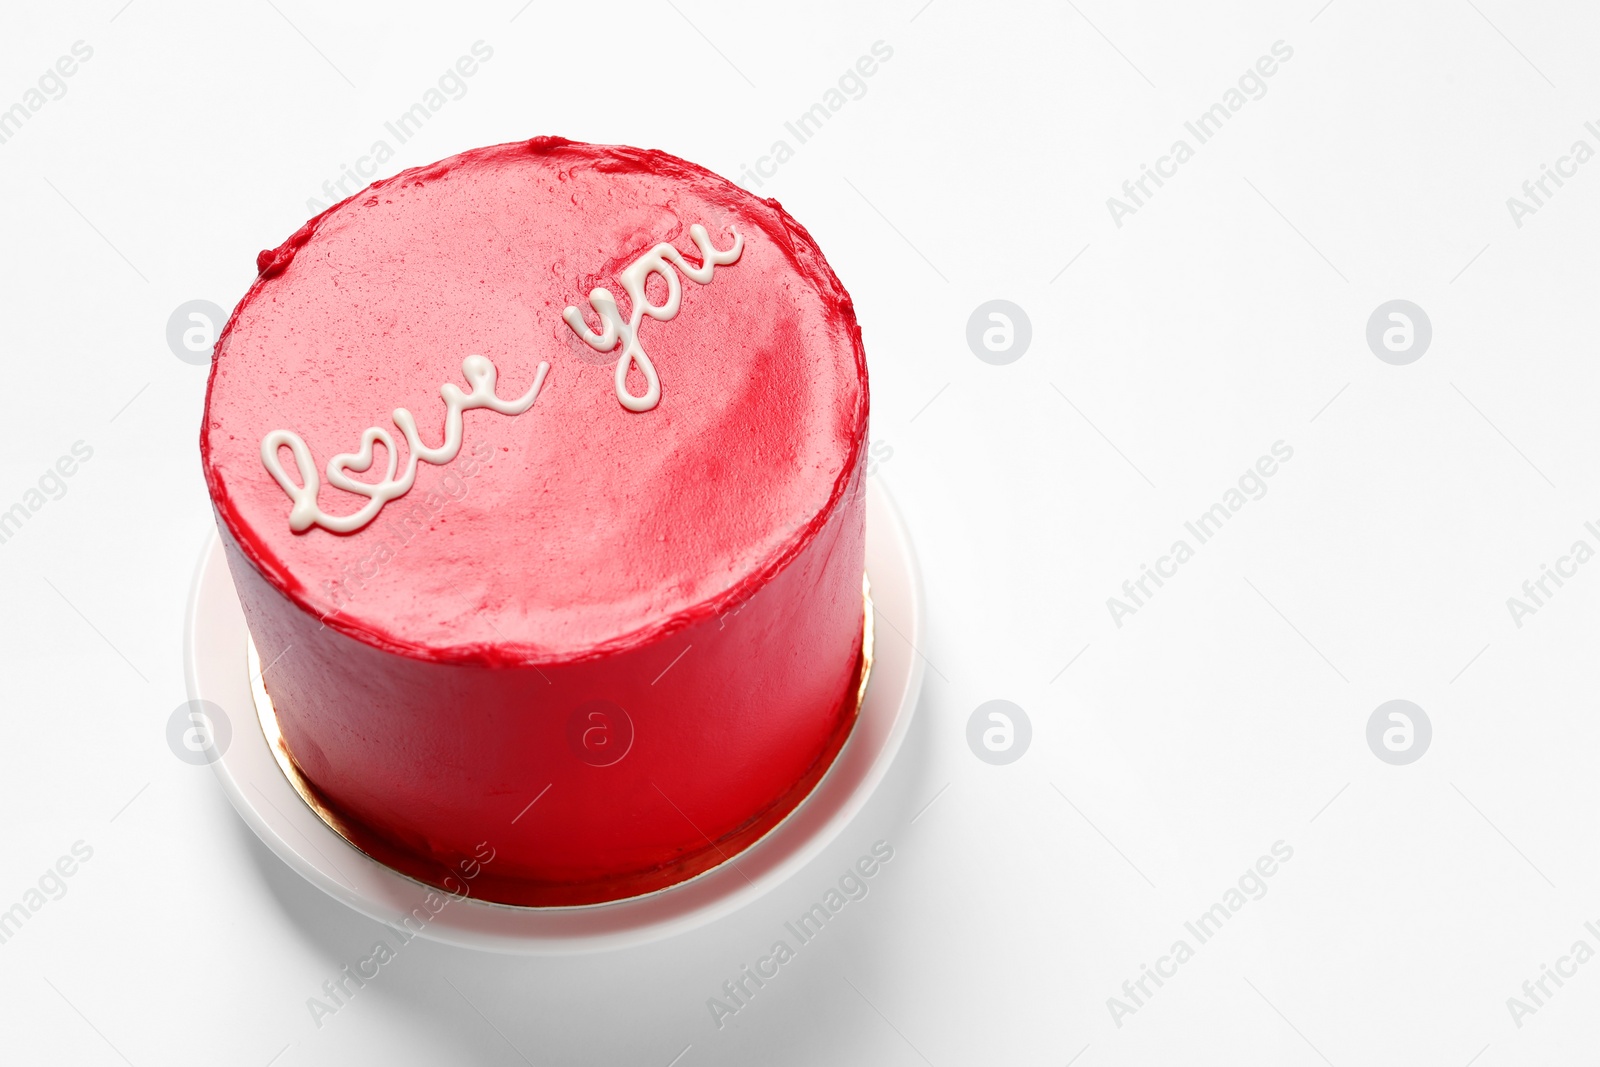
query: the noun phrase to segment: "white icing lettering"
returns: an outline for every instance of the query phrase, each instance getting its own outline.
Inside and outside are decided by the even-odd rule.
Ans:
[[[568,306],[562,316],[575,333],[597,351],[610,352],[620,344],[624,347],[613,374],[616,394],[623,407],[635,412],[649,411],[658,404],[661,392],[657,371],[637,338],[644,314],[663,322],[677,316],[683,290],[674,268],[701,285],[711,282],[715,267],[738,261],[742,250],[742,236],[730,227],[734,242],[727,250],[714,249],[704,225],[691,225],[690,234],[701,255],[700,266],[691,266],[671,243],[661,242],[620,272],[619,278],[631,304],[631,321],[623,322],[614,295],[604,287],[593,289],[589,301],[601,323],[601,331],[591,331],[578,307]],[[646,285],[651,273],[661,276],[668,288],[665,303],[656,306],[646,298]],[[640,395],[630,394],[626,382],[629,367],[636,364],[646,380],[646,391]]]
[[[291,501],[289,524],[294,533],[302,533],[316,525],[335,533],[352,533],[372,521],[386,503],[407,493],[414,483],[418,461],[444,466],[458,455],[463,439],[463,412],[483,407],[511,417],[527,410],[534,402],[547,375],[548,363],[541,362],[530,390],[517,400],[504,400],[495,393],[497,371],[489,358],[474,354],[462,361],[462,372],[472,391],[465,393],[454,383],[444,383],[440,389],[445,405],[444,441],[435,448],[423,444],[413,416],[406,408],[395,408],[391,417],[406,439],[408,456],[404,473],[397,476],[399,460],[392,434],[380,427],[369,427],[362,433],[358,452],[333,455],[326,467],[327,482],[339,489],[368,498],[367,503],[350,515],[334,516],[322,511],[316,503],[321,484],[310,449],[296,432],[280,429],[268,433],[260,443],[263,464]],[[363,473],[373,466],[375,444],[382,444],[387,457],[384,479],[369,483],[351,478],[347,472]],[[280,448],[289,447],[299,479],[298,484],[290,478],[280,459]]]

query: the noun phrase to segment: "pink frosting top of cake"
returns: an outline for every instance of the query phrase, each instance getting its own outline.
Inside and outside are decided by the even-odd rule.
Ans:
[[[494,664],[573,662],[618,650],[738,606],[810,541],[840,499],[865,435],[868,406],[865,361],[851,301],[809,235],[775,201],[759,199],[708,171],[659,152],[539,138],[465,153],[385,180],[319,215],[258,261],[259,274],[217,343],[200,443],[205,473],[219,517],[244,557],[295,603],[357,640],[423,659]],[[411,411],[425,447],[445,440],[444,382],[471,393],[461,363],[475,353],[494,363],[498,397],[517,399],[533,385],[540,362],[550,366],[540,394],[522,414],[465,410],[460,454],[448,464],[418,463],[415,484],[354,533],[290,529],[291,499],[263,465],[262,438],[280,429],[302,437],[323,483],[316,503],[331,516],[356,512],[368,499],[329,484],[324,468],[335,453],[356,453],[369,426],[388,430],[405,471],[407,440],[391,417],[397,407]],[[698,223],[719,250],[741,235],[742,253],[703,284],[681,275],[681,310],[668,321],[645,317],[638,336],[660,378],[660,403],[641,413],[623,407],[612,381],[621,350],[599,353],[562,319],[570,305],[598,327],[588,294],[598,286],[615,293],[624,322],[632,312],[619,274],[664,241],[694,266],[701,258],[689,228]],[[382,478],[388,459],[380,442],[371,469],[349,476],[369,484]],[[647,299],[662,304],[667,283],[651,276]],[[300,482],[288,447],[278,453],[291,481]],[[629,393],[644,393],[645,376],[630,367]]]

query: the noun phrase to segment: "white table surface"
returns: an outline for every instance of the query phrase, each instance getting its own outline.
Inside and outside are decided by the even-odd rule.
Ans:
[[[1541,1064],[1578,1062],[1600,1038],[1600,962],[1583,965],[1518,1018],[1506,1002],[1600,929],[1594,639],[1600,563],[1584,565],[1518,626],[1506,602],[1600,523],[1593,318],[1600,161],[1582,165],[1518,224],[1506,202],[1581,139],[1600,151],[1596,12],[1584,5],[1481,1],[1182,4],[803,3],[351,5],[104,0],[0,15],[0,110],[12,105],[80,39],[94,54],[0,148],[0,294],[7,392],[0,511],[82,440],[94,453],[0,550],[0,642],[8,709],[0,911],[18,903],[77,841],[93,855],[0,948],[0,1060],[12,1064],[936,1064]],[[285,869],[241,824],[208,770],[176,759],[164,731],[183,694],[183,599],[212,522],[195,449],[206,373],[167,347],[167,318],[190,299],[231,307],[253,277],[253,257],[297,228],[315,198],[479,39],[494,55],[381,172],[536,133],[661,147],[735,177],[783,137],[795,151],[763,185],[812,230],[855,297],[871,359],[876,466],[914,531],[929,600],[928,680],[913,734],[881,792],[828,852],[773,895],[711,927],[638,950],[545,961],[492,956],[416,941],[319,1027],[306,1002],[385,933]],[[878,839],[895,853],[871,886],[719,1029],[707,1002]],[[1106,605],[1279,440],[1294,457],[1119,628]],[[1409,366],[1381,362],[1366,345],[1368,316],[1392,299],[1412,300],[1432,320],[1432,345]],[[993,767],[968,749],[967,717],[992,698],[1025,708],[1033,738],[1022,759]],[[1420,760],[1392,766],[1368,750],[1367,718],[1391,698],[1423,707],[1434,732]],[[1032,344],[1006,366],[980,361],[965,340],[969,315],[993,298],[1026,310]],[[880,40],[894,53],[805,145],[785,130]],[[1280,40],[1294,53],[1204,145],[1185,129]],[[1185,930],[1280,840],[1294,853],[1204,945]],[[1118,227],[1106,202],[1181,137],[1195,153]],[[1182,937],[1195,952],[1132,1012],[1115,1019],[1107,1003]]]

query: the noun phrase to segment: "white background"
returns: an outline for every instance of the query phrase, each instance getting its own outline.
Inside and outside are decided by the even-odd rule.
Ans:
[[[1505,602],[1600,519],[1592,332],[1600,163],[1589,164],[1518,228],[1505,203],[1600,118],[1595,12],[1584,5],[1480,1],[1185,4],[800,3],[785,10],[715,0],[342,7],[287,0],[213,4],[109,0],[3,16],[0,109],[81,39],[94,55],[0,151],[6,406],[0,508],[11,506],[79,439],[95,454],[0,552],[0,649],[7,699],[0,908],[10,907],[80,838],[94,855],[0,952],[0,1060],[86,1064],[585,1063],[678,1064],[1496,1064],[1576,1062],[1600,1040],[1600,962],[1585,966],[1518,1027],[1505,1003],[1600,920],[1593,639],[1600,564],[1589,564],[1518,628]],[[383,932],[292,875],[243,828],[209,771],[174,758],[164,727],[181,702],[183,598],[212,520],[195,450],[206,373],[167,348],[167,316],[192,298],[232,307],[253,276],[254,255],[296,229],[314,198],[480,38],[495,54],[384,171],[538,133],[662,148],[736,177],[879,39],[894,56],[764,187],[811,229],[856,299],[872,364],[873,438],[893,451],[877,468],[913,529],[930,601],[927,690],[909,743],[877,798],[831,850],[781,890],[723,923],[640,950],[558,960],[493,957],[417,941],[320,1029],[305,1001]],[[896,852],[870,889],[720,1030],[705,1003],[879,838]],[[1119,628],[1105,604],[1280,439],[1295,454],[1209,544]],[[1138,213],[1114,224],[1105,201],[1156,158],[1280,39],[1294,56]],[[1295,855],[1177,975],[1118,1026],[1107,1004],[1280,839]],[[1414,700],[1432,719],[1432,747],[1407,767],[1380,762],[1365,742],[1368,715],[1391,698]],[[964,739],[972,709],[1000,697],[1027,709],[1033,745],[1008,767],[980,763]],[[1427,311],[1434,341],[1410,366],[1380,362],[1364,340],[1368,315],[1398,297]],[[1033,343],[1016,363],[988,365],[966,345],[968,315],[995,297],[1027,310]]]

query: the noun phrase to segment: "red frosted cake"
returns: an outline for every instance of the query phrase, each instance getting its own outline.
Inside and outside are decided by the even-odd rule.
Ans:
[[[522,906],[597,903],[664,888],[736,856],[804,800],[849,736],[865,680],[863,454],[869,402],[863,351],[851,301],[808,233],[774,201],[759,199],[712,173],[660,152],[542,138],[473,151],[380,182],[318,216],[258,261],[259,274],[217,343],[201,437],[203,467],[283,747],[323,815],[363,851],[432,886],[493,849],[471,886],[474,896]]]

